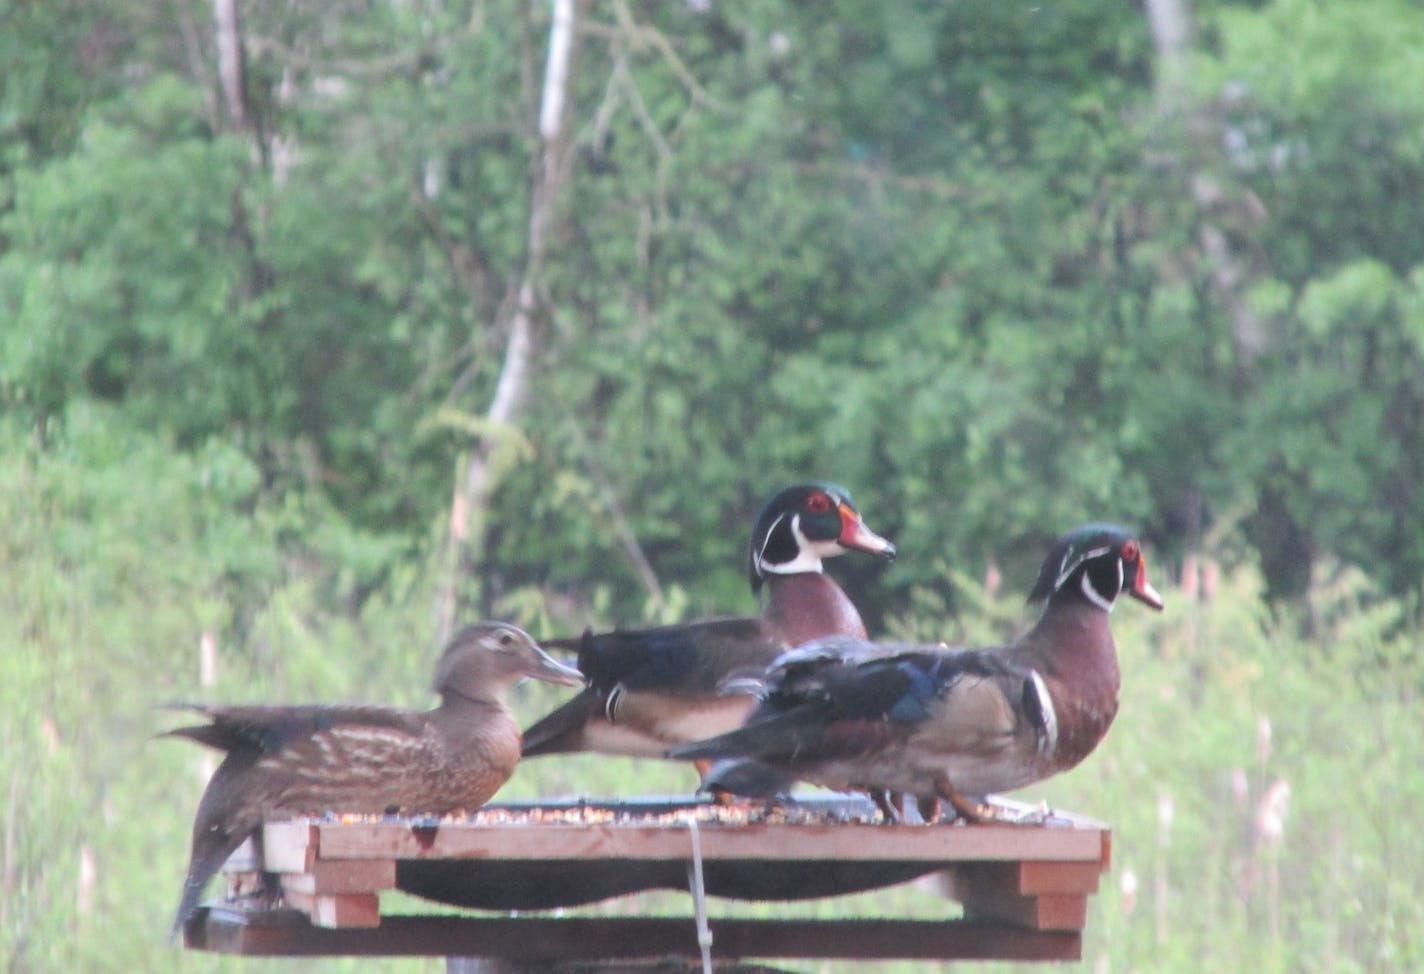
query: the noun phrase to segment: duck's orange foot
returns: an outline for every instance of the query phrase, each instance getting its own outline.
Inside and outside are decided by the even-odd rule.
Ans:
[[[947,777],[941,776],[935,780],[935,793],[942,799],[950,804],[959,819],[968,824],[980,824],[992,817],[992,810],[969,800],[955,790]]]

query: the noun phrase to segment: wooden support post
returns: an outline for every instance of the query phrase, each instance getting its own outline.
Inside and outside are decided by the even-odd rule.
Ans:
[[[284,892],[284,898],[289,905],[310,917],[311,926],[332,929],[354,928],[358,929],[379,927],[381,923],[378,895],[371,893],[345,894],[306,894],[288,890]]]
[[[1081,930],[1086,924],[1087,896],[1097,890],[1100,870],[1097,863],[1057,862],[962,863],[940,873],[942,892],[963,904],[966,919],[992,920],[1040,930]]]
[[[281,873],[281,885],[285,891],[309,894],[343,894],[376,892],[396,888],[396,862],[392,860],[318,860],[304,873]]]

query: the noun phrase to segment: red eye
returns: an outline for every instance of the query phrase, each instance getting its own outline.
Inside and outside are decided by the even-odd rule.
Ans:
[[[1130,563],[1137,561],[1140,555],[1138,542],[1134,540],[1129,540],[1123,544],[1121,551],[1121,556],[1124,561]]]
[[[825,493],[817,493],[811,495],[808,499],[806,505],[809,512],[816,515],[828,513],[831,510],[833,505],[831,500]]]

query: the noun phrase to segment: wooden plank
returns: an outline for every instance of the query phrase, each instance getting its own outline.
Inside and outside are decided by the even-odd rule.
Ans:
[[[536,865],[543,875],[616,866],[663,872],[692,859],[694,819],[702,858],[724,872],[749,867],[759,890],[758,869],[784,873],[789,867],[903,871],[908,864],[943,870],[936,881],[965,906],[963,921],[840,920],[713,920],[714,958],[1070,960],[1080,958],[1088,895],[1095,892],[1111,856],[1111,832],[1104,824],[1057,811],[1031,825],[983,824],[888,825],[870,821],[867,810],[818,804],[766,819],[728,820],[723,811],[681,802],[614,803],[606,807],[581,800],[505,810],[498,815],[463,819],[327,818],[270,823],[264,828],[262,866],[280,873],[286,898],[302,912],[225,904],[202,912],[185,931],[189,947],[253,955],[469,956],[514,961],[632,961],[671,956],[695,959],[699,952],[692,920],[661,918],[410,916],[380,917],[377,890],[395,887],[400,860],[450,860],[450,865],[477,860],[520,876]],[[1032,820],[1035,809],[996,802]]]
[[[1029,861],[1025,862],[983,862],[951,867],[921,878],[919,885],[930,893],[959,900],[964,884],[988,885],[998,890],[1024,896],[1037,896],[1047,894],[1092,894],[1098,891],[1102,871],[1097,862],[1070,862]]]
[[[1087,924],[1087,896],[1079,894],[1048,894],[1032,897],[977,893],[963,901],[966,920],[990,920],[1038,930],[1081,931]]]
[[[386,916],[379,929],[317,929],[293,913],[244,916],[215,909],[197,916],[185,931],[188,948],[254,956],[464,956],[532,960],[683,957],[700,956],[692,918],[478,918],[463,916]],[[876,920],[806,920],[792,921],[712,919],[714,959],[752,958],[862,959],[1063,961],[1081,959],[1081,935],[1075,931],[1033,930],[985,922]]]
[[[668,959],[605,960],[594,962],[578,960],[554,960],[542,959],[530,962],[516,961],[502,958],[446,958],[445,974],[697,974],[701,970],[699,961],[690,959],[675,961]],[[765,963],[714,959],[710,968],[711,974],[798,974],[798,972]]]
[[[1052,893],[1077,893],[1092,894],[1098,891],[1102,870],[1098,862],[1065,862],[1027,861],[1019,863],[992,864],[986,863],[975,868],[1002,867],[1014,874],[1014,887],[1019,894],[1034,895]]]
[[[373,892],[395,888],[397,871],[395,860],[334,860],[318,859],[306,873],[281,873],[281,883],[284,890],[307,894],[339,894]]]
[[[304,818],[299,820],[266,823],[263,828],[262,839],[265,866],[268,871],[283,873],[302,873],[310,870],[316,861],[319,848],[319,827]]]
[[[238,898],[256,892],[264,887],[263,864],[260,850],[253,838],[249,837],[240,844],[228,858],[222,867],[223,877],[226,881],[226,898]]]
[[[1044,892],[1027,896],[1021,889],[1023,877],[1014,864],[988,863],[968,863],[943,871],[945,892],[963,905],[966,919],[992,920],[1040,930],[1083,930],[1087,917],[1087,892]]]
[[[244,871],[234,872],[224,870],[223,877],[226,881],[226,898],[233,899],[254,894],[265,888],[264,872],[259,871]]]
[[[1089,829],[1004,826],[840,824],[828,825],[703,825],[698,832],[703,859],[779,860],[796,859],[880,860],[942,862],[997,860],[1099,861],[1103,848],[1102,833]],[[398,822],[313,823],[309,824],[322,859],[443,859],[488,858],[517,860],[599,859],[612,858],[685,861],[692,855],[689,830],[675,826],[534,824],[481,826],[458,822],[413,826]],[[288,861],[268,855],[269,870]],[[305,868],[284,868],[280,871],[303,872]],[[269,836],[279,827],[267,825]]]
[[[223,867],[223,871],[229,873],[260,872],[263,867],[262,855],[253,837],[249,837],[238,846],[228,858]]]
[[[444,966],[445,974],[701,974],[700,961],[692,959],[675,960],[669,958],[586,961],[577,959],[524,961],[485,957],[449,957]],[[710,968],[711,974],[799,974],[795,971],[778,966],[769,966],[766,962],[714,959]]]
[[[290,905],[308,916],[312,926],[326,928],[374,928],[381,925],[378,896],[374,893],[320,894],[314,895],[291,891],[284,891],[284,898]]]

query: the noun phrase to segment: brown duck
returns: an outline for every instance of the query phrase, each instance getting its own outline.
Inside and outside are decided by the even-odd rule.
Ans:
[[[226,753],[200,800],[193,830],[191,858],[174,926],[175,935],[192,914],[204,887],[233,851],[267,819],[328,812],[445,814],[479,808],[506,782],[519,762],[522,735],[505,699],[510,688],[526,676],[570,686],[582,684],[581,673],[550,658],[523,630],[503,623],[481,623],[465,627],[453,637],[438,664],[433,687],[442,700],[432,711],[417,711],[375,706],[183,706],[204,715],[210,723],[172,730],[163,735],[190,739]]]

